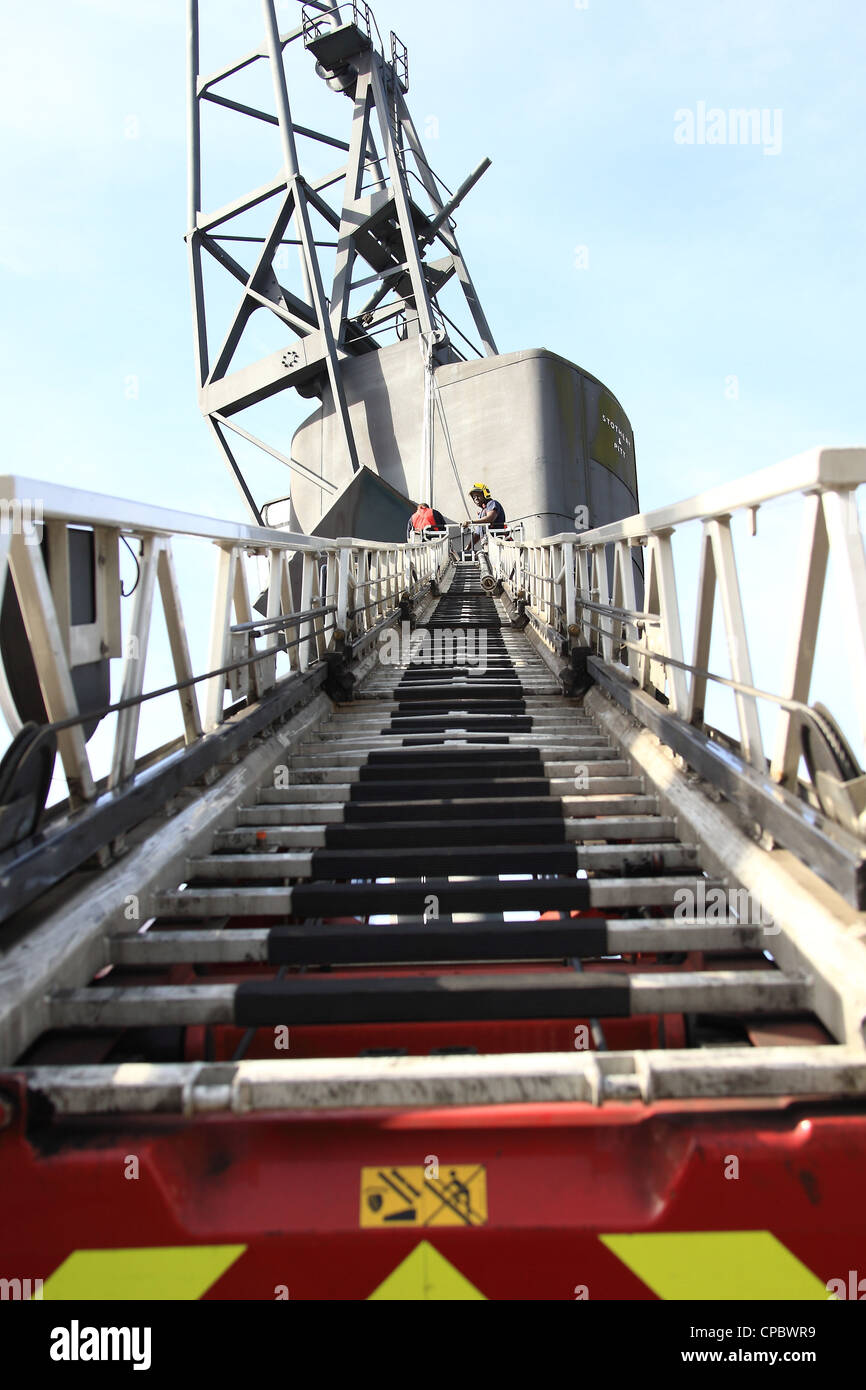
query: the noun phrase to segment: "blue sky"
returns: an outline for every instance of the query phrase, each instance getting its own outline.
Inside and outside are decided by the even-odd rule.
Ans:
[[[375,11],[384,34],[393,27],[409,46],[412,81],[409,101],[419,127],[436,116],[439,137],[428,141],[431,161],[453,188],[485,154],[494,164],[458,215],[460,239],[502,351],[545,345],[600,376],[619,397],[634,426],[642,505],[654,507],[822,444],[866,443],[863,406],[864,226],[863,161],[866,127],[862,80],[866,9],[852,0],[728,0],[722,6],[672,0],[541,0],[537,3],[381,0]],[[0,364],[5,417],[3,470],[216,515],[242,516],[236,492],[197,412],[185,251],[185,8],[181,0],[68,0],[48,8],[16,7],[5,16],[0,71],[0,121],[4,194],[0,224]],[[675,143],[675,112],[707,107],[755,107],[781,113],[781,148]],[[202,0],[206,66],[255,46],[263,33],[258,0]],[[321,89],[334,111],[332,129],[346,133],[349,105]],[[226,167],[242,168],[245,152],[226,138]],[[287,479],[277,464],[266,479],[278,496]],[[286,28],[301,5],[285,0],[278,13]],[[286,412],[287,437],[309,408]]]

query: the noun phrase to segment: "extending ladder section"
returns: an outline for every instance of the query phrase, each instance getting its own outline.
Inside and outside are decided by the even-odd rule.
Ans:
[[[525,634],[511,628],[502,601],[482,591],[478,567],[461,565],[425,621],[380,646],[379,661],[354,700],[291,746],[253,803],[240,806],[206,851],[188,858],[183,879],[162,888],[154,920],[106,940],[107,969],[83,988],[53,982],[48,1029],[22,1058],[33,1084],[72,1109],[152,1107],[189,1092],[189,1064],[217,1062],[220,1082],[207,1104],[245,1107],[401,1103],[530,1098],[606,1098],[834,1091],[861,1085],[863,1066],[817,1020],[809,971],[779,969],[772,956],[773,934],[761,920],[724,920],[700,909],[725,882],[703,874],[697,845],[682,839],[649,780],[638,775],[578,699],[566,699]],[[146,1098],[131,1069],[126,1100],[97,1084],[104,1066],[141,1060],[164,1064],[149,1075]]]

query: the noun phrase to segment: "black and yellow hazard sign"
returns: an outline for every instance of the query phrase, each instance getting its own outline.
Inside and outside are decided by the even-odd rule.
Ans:
[[[360,1227],[387,1227],[408,1228],[454,1226],[481,1226],[487,1223],[486,1169],[478,1165],[435,1165],[363,1168],[361,1174]]]

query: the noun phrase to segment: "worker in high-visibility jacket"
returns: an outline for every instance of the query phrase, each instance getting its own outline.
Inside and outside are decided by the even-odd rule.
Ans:
[[[432,532],[446,530],[446,523],[440,512],[432,508],[428,502],[420,502],[407,525],[407,541],[411,541],[414,537],[420,540],[427,540]]]

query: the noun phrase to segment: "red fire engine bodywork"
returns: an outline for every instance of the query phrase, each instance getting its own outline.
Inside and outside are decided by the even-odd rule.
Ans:
[[[31,1138],[16,1121],[0,1135],[3,1176],[3,1272],[13,1270],[46,1280],[74,1251],[238,1244],[243,1250],[204,1298],[271,1300],[281,1288],[297,1300],[365,1300],[424,1238],[488,1299],[651,1299],[658,1295],[599,1239],[620,1232],[768,1231],[824,1285],[862,1264],[866,1219],[861,1196],[866,1125],[864,1107],[780,1102],[775,1105],[731,1102],[679,1105],[536,1105],[419,1111],[210,1117],[44,1123],[30,1115]],[[488,1222],[473,1228],[362,1230],[359,1224],[359,1183],[363,1167],[423,1165],[434,1154],[442,1164],[483,1164],[487,1177]],[[138,1158],[137,1179],[126,1178],[130,1156]],[[15,1074],[1,1079],[7,1095]]]

